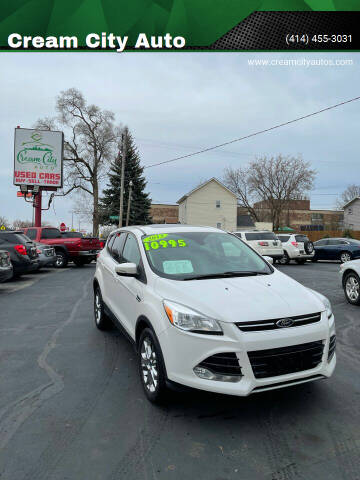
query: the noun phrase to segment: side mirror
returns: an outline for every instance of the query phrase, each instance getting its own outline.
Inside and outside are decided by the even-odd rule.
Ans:
[[[138,274],[138,270],[136,264],[134,263],[124,263],[115,266],[115,271],[118,275],[132,277],[136,276]]]
[[[273,265],[273,258],[268,256],[263,256],[263,257],[266,261],[272,265]]]

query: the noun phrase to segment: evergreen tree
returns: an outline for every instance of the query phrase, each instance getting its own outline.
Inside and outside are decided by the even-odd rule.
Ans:
[[[140,157],[132,136],[126,126],[126,147],[125,169],[124,186],[123,209],[123,227],[126,223],[127,210],[130,179],[133,183],[131,197],[131,205],[130,210],[129,225],[138,225],[151,223],[150,210],[151,200],[146,192],[145,194],[146,182],[143,173],[143,168],[140,164]],[[107,185],[108,188],[104,189],[102,198],[100,200],[101,222],[104,225],[118,224],[118,220],[111,220],[109,216],[118,216],[119,214],[121,177],[122,159],[116,158],[111,164],[108,175],[109,181]]]

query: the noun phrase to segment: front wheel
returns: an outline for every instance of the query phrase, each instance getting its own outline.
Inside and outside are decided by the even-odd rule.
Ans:
[[[351,254],[348,252],[342,252],[340,256],[340,260],[342,264],[343,263],[350,261],[352,258]]]
[[[78,258],[74,258],[76,259],[73,259],[74,264],[78,267],[81,267],[85,265],[86,261],[84,259]]]
[[[68,260],[68,259],[65,253],[61,251],[57,251],[56,254],[55,268],[63,268],[67,266]]]
[[[94,295],[94,315],[95,323],[96,327],[100,330],[106,330],[110,328],[111,324],[109,317],[105,314],[104,310],[104,306],[100,289],[98,286],[95,290]]]
[[[141,334],[139,342],[138,350],[139,372],[144,391],[149,401],[157,404],[161,403],[165,400],[167,391],[166,384],[166,378],[165,371],[161,349],[158,341],[154,333],[150,328],[145,328]]]
[[[347,301],[352,304],[356,305],[360,305],[360,280],[358,275],[354,272],[352,272],[347,275],[344,281],[344,290]]]

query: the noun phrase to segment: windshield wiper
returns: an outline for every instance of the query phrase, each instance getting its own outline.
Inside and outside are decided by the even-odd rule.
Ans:
[[[225,272],[200,275],[196,275],[184,278],[183,280],[185,281],[190,280],[198,280],[205,279],[220,278],[237,277],[262,275],[266,275],[270,274],[265,272],[251,271],[229,271]]]

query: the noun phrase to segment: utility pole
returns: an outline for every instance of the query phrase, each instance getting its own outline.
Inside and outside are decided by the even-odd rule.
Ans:
[[[130,225],[129,224],[130,210],[131,201],[132,189],[133,183],[130,179],[129,185],[129,189],[128,202],[127,211],[126,226]]]
[[[127,141],[126,134],[127,130],[125,129],[124,133],[122,135],[122,150],[121,154],[122,154],[121,176],[120,196],[119,215],[119,223],[118,225],[120,229],[123,225],[122,226],[123,220],[123,203],[124,187],[125,165],[126,155],[127,145]]]

